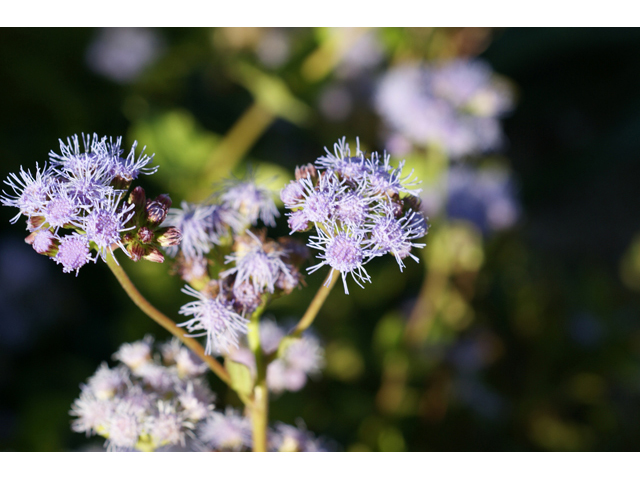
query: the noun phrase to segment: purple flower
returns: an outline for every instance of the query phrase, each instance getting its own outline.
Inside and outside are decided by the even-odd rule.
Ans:
[[[86,237],[75,233],[61,237],[57,254],[52,258],[57,263],[63,265],[63,273],[69,273],[75,270],[77,275],[80,268],[92,259],[90,254],[89,243]]]
[[[31,216],[41,214],[43,208],[47,201],[53,180],[51,169],[46,167],[46,163],[42,171],[36,163],[36,172],[34,177],[29,170],[25,171],[21,166],[19,175],[12,173],[7,178],[4,183],[11,187],[14,193],[13,195],[4,192],[0,198],[2,205],[20,208],[19,213],[11,219],[11,223],[16,223],[21,214],[31,218]]]
[[[275,226],[275,218],[279,217],[279,213],[273,200],[271,192],[266,188],[257,185],[253,177],[246,180],[229,180],[225,186],[223,192],[220,196],[223,205],[227,207],[231,210],[239,213],[244,221],[243,229],[235,231],[242,231],[249,225],[256,225],[259,217],[264,224],[271,227]]]
[[[330,229],[328,234],[323,230],[318,230],[318,236],[311,236],[309,246],[322,251],[317,256],[322,262],[307,269],[309,273],[313,273],[324,265],[329,265],[332,269],[325,285],[328,286],[333,274],[333,270],[337,270],[341,274],[345,291],[348,295],[348,289],[345,277],[349,274],[360,287],[365,288],[360,282],[372,282],[363,266],[370,258],[370,254],[367,250],[367,241],[363,232],[353,230],[349,227],[345,232],[333,233],[334,229]]]
[[[275,430],[272,434],[270,440],[270,446],[272,451],[289,452],[315,452],[328,451],[327,447],[321,439],[316,439],[314,434],[308,431],[302,421],[299,421],[297,427],[280,423],[277,424]]]
[[[180,307],[179,314],[194,317],[178,326],[186,327],[189,333],[200,330],[205,331],[194,336],[207,336],[205,353],[209,355],[213,353],[224,353],[229,351],[230,347],[238,347],[238,335],[247,332],[247,320],[233,311],[232,303],[219,296],[214,299],[208,297],[203,293],[196,290],[189,286],[185,286],[181,292],[199,299],[196,301],[190,302]]]
[[[180,248],[186,259],[202,259],[204,255],[208,253],[213,245],[213,241],[211,235],[213,229],[212,216],[215,210],[214,206],[210,205],[191,204],[184,201],[181,204],[181,209],[175,208],[171,208],[168,213],[165,222],[162,226],[175,226],[182,232],[182,239]],[[177,246],[167,247],[167,252],[174,257],[178,250]]]
[[[239,451],[245,448],[251,448],[251,426],[248,418],[242,416],[229,407],[224,414],[220,412],[212,412],[204,423],[199,426],[198,433],[198,438],[210,448],[217,450],[228,451]]]
[[[115,245],[121,248],[129,257],[129,253],[122,243],[121,233],[135,228],[136,226],[126,227],[126,224],[134,214],[133,210],[136,205],[132,204],[124,206],[120,204],[122,195],[112,194],[102,199],[99,203],[94,205],[90,213],[84,219],[84,230],[86,231],[87,239],[95,244],[98,252],[102,259],[106,261],[106,256],[109,251],[117,264],[117,261],[111,247]]]
[[[266,290],[270,293],[274,292],[275,284],[280,274],[290,275],[288,267],[282,260],[283,252],[276,250],[266,251],[262,242],[250,230],[245,231],[249,237],[248,242],[243,242],[238,250],[230,255],[226,256],[225,264],[235,261],[235,267],[221,273],[221,278],[234,274],[236,275],[234,285],[234,289],[246,283],[251,282],[255,292],[259,294]]]
[[[403,259],[409,256],[419,263],[419,259],[414,255],[410,253],[412,248],[423,248],[425,244],[412,242],[411,240],[422,238],[427,232],[428,226],[424,217],[421,213],[409,210],[402,218],[397,219],[391,211],[387,211],[385,216],[374,218],[373,223],[369,225],[372,245],[371,255],[378,256],[390,253],[396,258],[401,271],[404,267]]]

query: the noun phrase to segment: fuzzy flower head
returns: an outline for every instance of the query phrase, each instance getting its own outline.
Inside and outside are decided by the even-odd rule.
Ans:
[[[258,218],[266,225],[271,227],[275,226],[275,220],[279,215],[270,190],[257,184],[250,175],[246,180],[230,180],[226,183],[220,196],[220,199],[223,205],[231,210],[239,213],[243,223],[240,232],[249,226],[256,226]]]
[[[205,353],[209,355],[213,353],[224,353],[229,351],[231,347],[237,347],[239,335],[247,332],[248,321],[233,310],[232,304],[221,296],[210,298],[204,293],[196,290],[189,286],[184,286],[182,292],[198,299],[181,306],[179,314],[194,317],[178,326],[187,328],[188,332],[203,331],[191,336],[206,336],[207,340]]]
[[[49,165],[41,169],[37,164],[35,174],[21,168],[19,174],[10,174],[4,183],[11,188],[12,192],[3,191],[0,200],[3,205],[19,208],[19,213],[11,220],[14,224],[22,214],[27,217],[27,228],[31,233],[26,240],[40,254],[48,256],[61,265],[66,273],[74,271],[78,274],[80,268],[90,260],[96,260],[100,256],[105,262],[107,254],[111,254],[115,260],[112,249],[118,246],[131,258],[127,243],[127,232],[137,227],[134,220],[142,222],[147,220],[136,209],[137,205],[126,200],[129,184],[141,174],[153,174],[157,168],[148,165],[153,160],[143,152],[136,156],[136,141],[126,157],[121,146],[121,136],[115,139],[83,134],[60,140],[60,152],[49,152]],[[159,244],[143,252],[145,258],[163,261],[156,256],[149,255]],[[150,230],[149,240],[158,243],[154,231]],[[91,250],[96,250],[96,257],[92,257]],[[180,236],[174,232],[173,238]]]
[[[425,245],[411,241],[426,235],[427,221],[420,213],[414,211],[420,189],[415,188],[419,183],[413,176],[413,172],[404,172],[404,161],[393,167],[389,154],[379,155],[376,151],[367,157],[357,141],[354,154],[344,137],[334,145],[333,151],[328,150],[312,165],[297,169],[297,180],[285,186],[281,196],[286,207],[292,211],[288,214],[291,233],[315,227],[315,235],[311,235],[308,246],[319,251],[317,257],[321,262],[307,269],[311,274],[326,264],[332,268],[326,283],[328,287],[335,269],[341,275],[346,294],[348,290],[346,278],[350,275],[359,286],[371,280],[364,266],[373,258],[389,253],[395,257],[402,271],[404,265],[401,260],[409,256],[418,262],[418,257],[410,253],[413,247],[420,248]]]
[[[198,437],[205,445],[214,450],[221,451],[239,451],[245,448],[251,448],[251,427],[249,419],[239,414],[229,407],[225,412],[212,412],[207,419],[199,428],[198,433]]]
[[[147,336],[144,340],[122,345],[113,358],[122,362],[113,369],[103,363],[82,388],[80,396],[73,404],[70,413],[75,419],[72,425],[73,430],[91,435],[100,435],[106,438],[108,449],[114,451],[129,451],[133,450],[150,451],[167,448],[185,448],[187,440],[194,437],[197,423],[202,421],[213,409],[214,396],[204,381],[202,369],[184,374],[173,359],[161,363],[158,355],[153,355],[153,338]],[[171,342],[160,347],[163,353],[173,351],[178,358],[184,348]]]
[[[184,255],[186,259],[202,259],[204,255],[210,251],[214,243],[211,233],[213,229],[212,216],[215,208],[211,205],[207,205],[193,204],[183,201],[180,208],[174,208],[170,209],[164,224],[166,226],[175,226],[182,232],[182,240],[180,246],[180,250]],[[166,250],[174,257],[178,251],[178,246],[171,246]]]

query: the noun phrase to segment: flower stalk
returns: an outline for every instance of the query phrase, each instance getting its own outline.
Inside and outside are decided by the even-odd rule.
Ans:
[[[200,359],[204,361],[215,374],[224,382],[228,385],[231,385],[231,379],[229,374],[225,368],[213,357],[205,354],[204,348],[198,341],[191,337],[186,336],[186,331],[179,327],[169,318],[157,309],[139,292],[122,267],[116,263],[112,256],[108,255],[105,261],[118,281],[133,302],[146,314],[153,320],[179,339],[182,343],[196,354]]]

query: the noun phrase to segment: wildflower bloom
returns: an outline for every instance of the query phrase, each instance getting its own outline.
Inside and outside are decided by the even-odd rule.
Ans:
[[[143,257],[150,260],[160,261],[154,251],[161,238],[164,244],[174,244],[179,236],[172,232],[149,229],[148,239],[151,244],[134,258],[130,251],[136,251],[127,232],[138,227],[133,220],[147,220],[148,216],[141,216],[135,203],[125,201],[125,196],[131,182],[141,174],[153,174],[157,168],[149,165],[153,158],[142,153],[136,155],[136,141],[126,158],[122,158],[121,137],[115,139],[82,134],[67,138],[66,143],[60,139],[60,153],[50,151],[49,156],[50,165],[41,169],[37,164],[35,175],[21,167],[19,174],[10,174],[5,183],[12,188],[13,193],[4,192],[0,197],[3,205],[17,207],[20,212],[11,220],[14,224],[22,214],[27,217],[27,228],[31,233],[26,240],[39,253],[48,256],[63,266],[63,271],[67,273],[74,271],[78,274],[80,268],[90,260],[96,260],[99,255],[106,262],[106,255],[111,252],[114,246],[120,247],[126,255],[136,260]],[[92,249],[96,250],[97,256],[93,259],[90,253]]]
[[[248,229],[245,234],[249,237],[245,240],[237,241],[238,249],[233,254],[226,256],[225,265],[233,261],[236,266],[221,273],[221,278],[235,274],[234,289],[251,282],[254,290],[257,294],[267,291],[273,293],[279,274],[290,275],[288,267],[282,260],[283,252],[275,249],[266,250],[262,241]]]
[[[249,419],[240,415],[229,407],[224,413],[213,411],[202,425],[198,429],[198,438],[202,441],[209,447],[215,450],[230,451],[239,451],[244,448],[251,448],[251,428]]]
[[[389,154],[380,155],[374,151],[368,158],[361,150],[358,141],[354,156],[345,137],[334,144],[334,150],[325,149],[326,155],[319,157],[315,164],[298,170],[297,181],[286,186],[281,195],[286,207],[292,211],[288,213],[291,232],[305,230],[313,223],[316,234],[310,236],[308,246],[319,251],[316,256],[321,262],[307,269],[311,274],[325,265],[332,267],[326,285],[330,283],[335,269],[341,275],[345,292],[349,294],[346,278],[349,274],[360,287],[371,280],[364,266],[373,258],[389,253],[395,257],[402,271],[404,264],[401,260],[409,256],[418,262],[418,257],[410,253],[413,247],[420,248],[424,245],[412,241],[425,235],[428,227],[425,219],[421,213],[413,211],[419,189],[415,188],[419,182],[413,178],[413,170],[406,175],[403,161],[393,168]]]
[[[180,245],[180,250],[184,255],[186,259],[201,258],[210,251],[214,243],[210,234],[213,228],[212,215],[214,212],[214,207],[210,205],[205,205],[193,204],[183,201],[181,204],[182,209],[174,208],[170,209],[164,225],[177,227],[182,232],[182,241]],[[179,247],[173,246],[166,249],[173,257],[177,252]]]
[[[275,226],[275,218],[280,215],[273,200],[271,192],[266,188],[259,186],[252,177],[245,180],[229,180],[226,184],[220,197],[222,204],[231,210],[239,213],[244,222],[244,226],[238,231],[242,231],[249,225],[256,225],[259,217],[266,226]]]
[[[185,286],[181,292],[199,299],[183,305],[180,309],[179,314],[194,317],[178,326],[187,328],[190,333],[195,331],[204,330],[204,332],[191,336],[207,336],[205,353],[209,355],[214,352],[221,353],[229,351],[230,347],[238,345],[239,334],[246,333],[248,320],[239,315],[233,311],[231,303],[223,297],[211,298],[189,286]]]
[[[103,364],[81,389],[80,397],[73,403],[70,414],[76,417],[72,425],[73,430],[91,435],[97,434],[106,437],[108,450],[157,450],[161,448],[185,447],[187,440],[193,438],[197,423],[206,417],[213,408],[214,395],[203,381],[203,370],[183,372],[173,358],[164,354],[173,351],[179,357],[184,348],[172,342],[161,346],[165,363],[161,364],[158,357],[152,356],[153,338],[147,336],[144,340],[121,346],[114,358],[123,362],[113,369]]]
[[[289,452],[314,452],[329,451],[321,439],[316,439],[314,435],[306,429],[306,427],[300,420],[297,427],[281,423],[277,424],[275,430],[271,436],[270,442],[272,451]]]

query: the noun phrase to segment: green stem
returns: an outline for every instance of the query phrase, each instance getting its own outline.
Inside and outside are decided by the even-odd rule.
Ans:
[[[337,281],[341,276],[340,272],[332,270],[329,271],[329,272],[324,282],[309,305],[305,313],[298,323],[288,336],[291,337],[299,337],[313,322],[318,313]],[[324,284],[329,282],[327,287],[323,288]]]
[[[265,300],[261,305],[252,315],[250,321],[248,335],[248,340],[249,346],[255,356],[256,366],[256,378],[253,391],[253,404],[251,413],[252,425],[253,452],[267,452],[268,415],[269,399],[266,378],[267,363],[262,349],[260,339],[259,324],[260,318],[266,304]]]
[[[129,278],[123,268],[117,264],[111,255],[107,255],[107,264],[127,294],[142,311],[177,338],[207,364],[212,371],[223,381],[227,384],[231,386],[231,379],[226,369],[213,357],[205,354],[204,348],[198,341],[191,337],[186,336],[186,331],[179,327],[170,319],[158,310],[143,297]]]

